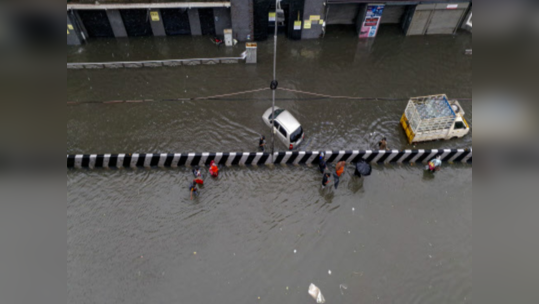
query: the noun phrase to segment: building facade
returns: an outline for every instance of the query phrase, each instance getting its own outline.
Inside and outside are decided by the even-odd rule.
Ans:
[[[399,24],[406,35],[454,34],[460,28],[471,29],[471,0],[443,0],[419,1],[401,0],[386,1],[346,0],[282,0],[280,6],[284,13],[284,19],[276,20],[276,3],[272,0],[189,1],[168,2],[147,0],[143,1],[114,0],[100,1],[75,0],[67,2],[67,45],[77,45],[95,38],[113,38],[151,36],[203,35],[222,37],[225,29],[232,29],[233,37],[239,41],[263,41],[273,34],[275,22],[278,22],[278,32],[293,40],[312,39],[319,39],[335,25],[348,25],[360,39],[376,37],[379,27],[385,24]]]

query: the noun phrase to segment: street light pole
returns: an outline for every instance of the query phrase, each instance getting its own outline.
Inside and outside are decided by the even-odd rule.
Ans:
[[[274,158],[275,132],[275,126],[274,122],[275,118],[275,107],[276,91],[278,84],[276,77],[277,53],[277,46],[278,24],[278,12],[279,4],[280,0],[276,0],[275,16],[274,27],[274,54],[273,77],[273,81],[271,82],[272,96],[272,117],[271,124],[272,124],[271,128],[272,140],[272,162],[276,161]]]

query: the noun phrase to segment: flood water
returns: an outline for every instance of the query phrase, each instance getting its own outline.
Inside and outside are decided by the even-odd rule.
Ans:
[[[315,303],[306,292],[311,282],[320,287],[328,303],[472,303],[472,167],[467,165],[446,166],[435,176],[424,173],[421,167],[407,166],[375,166],[373,175],[363,180],[353,178],[350,167],[337,191],[320,191],[321,177],[313,167],[222,168],[219,180],[207,180],[199,198],[190,202],[187,188],[192,176],[188,168],[141,170],[67,170],[67,303]],[[259,43],[258,65],[240,64],[167,68],[67,71],[67,100],[73,102],[152,99],[156,102],[129,104],[84,104],[67,106],[67,153],[158,153],[256,151],[259,133],[270,136],[260,117],[271,104],[269,91],[210,101],[161,101],[167,99],[218,95],[268,87],[272,76],[272,42]],[[461,31],[455,36],[404,37],[397,27],[385,26],[371,45],[361,44],[350,29],[330,27],[323,41],[290,41],[280,36],[277,68],[280,87],[331,95],[394,98],[446,93],[450,98],[461,99],[468,121],[472,126],[472,57],[463,53],[472,46],[472,35]],[[408,101],[357,101],[319,98],[279,91],[277,105],[290,110],[303,125],[307,137],[300,150],[370,149],[384,136],[392,149],[411,149],[398,123]],[[96,40],[84,46],[67,48],[67,62],[85,62],[239,56],[244,47],[218,49],[206,38],[170,37],[121,40]],[[472,134],[460,140],[419,144],[414,148],[472,148]],[[286,147],[277,141],[276,150],[284,151]]]

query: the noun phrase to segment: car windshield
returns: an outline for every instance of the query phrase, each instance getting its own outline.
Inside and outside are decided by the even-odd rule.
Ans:
[[[276,109],[275,112],[275,116],[276,118],[286,110],[282,109]],[[270,114],[269,119],[270,120],[272,120],[272,114]]]
[[[299,127],[297,130],[290,135],[290,140],[293,144],[294,143],[298,141],[302,138],[303,134],[303,130],[302,127]]]

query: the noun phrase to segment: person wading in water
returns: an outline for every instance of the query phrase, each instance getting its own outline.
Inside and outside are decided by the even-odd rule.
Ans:
[[[380,150],[387,150],[385,151],[389,150],[387,144],[387,138],[384,137],[378,144]]]
[[[335,179],[334,185],[335,183],[335,189],[337,189],[339,185],[340,181],[340,178],[344,172],[346,164],[347,163],[343,161],[336,164],[336,171],[334,175],[334,181]]]
[[[326,173],[323,178],[322,183],[322,189],[325,189],[328,184],[330,183],[330,179],[331,175],[328,173]]]
[[[217,178],[219,174],[219,169],[215,163],[216,162],[212,160],[210,164],[210,170],[209,170],[212,177]]]
[[[327,168],[327,164],[325,160],[325,153],[322,152],[319,157],[319,169],[322,174],[324,174]]]
[[[198,197],[199,195],[198,189],[197,188],[197,184],[196,180],[192,180],[194,181],[190,184],[189,190],[190,188],[190,198],[192,201],[194,196]]]
[[[264,135],[262,135],[259,141],[259,149],[261,152],[265,152],[266,139]]]

